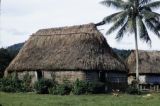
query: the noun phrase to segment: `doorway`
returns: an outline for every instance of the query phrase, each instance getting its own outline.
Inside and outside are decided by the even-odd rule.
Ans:
[[[38,80],[42,78],[42,71],[36,71],[37,73],[37,78]]]
[[[105,82],[106,80],[105,76],[105,72],[104,71],[100,71],[99,74],[99,79],[101,82]]]

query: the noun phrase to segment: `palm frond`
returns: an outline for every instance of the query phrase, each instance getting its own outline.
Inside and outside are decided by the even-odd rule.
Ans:
[[[156,27],[159,32],[160,30],[160,24]]]
[[[129,2],[134,3],[134,0],[128,0]]]
[[[141,14],[145,17],[145,19],[149,20],[147,19],[156,18],[156,17],[159,18],[160,16],[160,14],[155,12],[143,10],[142,12],[141,10]]]
[[[118,32],[116,36],[117,41],[120,41],[123,37],[124,35],[127,31],[128,23],[128,19],[127,21]]]
[[[124,12],[122,11],[123,12],[118,12],[108,16],[103,19],[104,22],[106,23],[110,23],[116,21],[118,19],[120,14]]]
[[[143,22],[142,18],[140,17],[138,17],[138,23],[139,31],[140,39],[146,42],[147,44],[148,42],[151,46],[151,40],[148,33],[147,29],[144,23]]]
[[[142,5],[146,4],[151,2],[153,0],[139,0],[139,4]]]
[[[152,9],[150,7],[144,6],[140,6],[139,9],[139,11],[144,11],[142,10],[150,11],[151,13]]]
[[[145,22],[147,26],[153,33],[159,37],[160,37],[160,35],[157,29],[152,23],[150,20],[145,19]]]
[[[152,18],[148,20],[158,29],[156,30],[160,29],[158,27],[160,26],[160,22],[158,18]]]
[[[116,21],[112,27],[107,31],[106,35],[111,34],[113,32],[125,23],[126,19],[127,16],[123,16],[125,17],[121,17],[118,21]]]
[[[160,8],[160,1],[157,1],[144,5],[145,7],[154,8]]]
[[[112,6],[113,7],[122,9],[123,7],[122,3],[123,5],[124,3],[124,1],[120,0],[105,0],[100,2],[101,4],[109,7]]]
[[[144,15],[145,18],[149,20],[156,26],[158,26],[160,23],[160,14],[153,12],[150,7],[147,7],[145,6],[141,8],[141,14],[142,18]],[[143,15],[143,16],[142,16],[142,15]]]

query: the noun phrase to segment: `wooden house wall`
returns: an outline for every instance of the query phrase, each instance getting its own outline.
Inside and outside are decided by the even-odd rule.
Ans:
[[[114,83],[127,83],[127,74],[123,73],[107,73],[105,74],[106,78],[106,82],[107,81]]]
[[[86,76],[85,80],[91,82],[93,82],[96,81],[94,82],[99,81],[99,76],[98,72],[94,71],[86,71],[85,74],[86,72]]]
[[[106,76],[107,90],[107,91],[111,92],[109,91],[117,90],[117,89],[121,91],[125,91],[127,87],[127,73],[106,73],[105,76]]]
[[[160,84],[160,74],[159,76],[157,75],[140,75],[139,78],[140,84]],[[128,84],[132,84],[130,83],[134,80],[135,76],[131,75],[132,76],[128,76]]]
[[[48,79],[52,79],[54,78],[58,83],[62,83],[64,80],[68,80],[72,82],[78,79],[81,80],[85,80],[86,78],[86,73],[82,71],[54,71],[56,72],[48,71],[40,71],[38,72],[42,72],[42,77]],[[28,73],[32,78],[32,83],[33,83],[38,80],[38,76],[37,71],[22,71],[24,72],[19,72],[17,73],[19,78],[22,79],[23,79],[24,76]]]
[[[55,71],[53,72],[49,71],[45,71],[43,72],[44,78],[51,79],[54,77],[56,81],[61,82],[63,82],[63,80],[67,80],[66,79],[72,82],[76,81],[77,79],[81,80],[92,81],[92,82],[94,81],[98,81],[98,72],[92,71]]]
[[[145,84],[146,82],[146,75],[139,75],[139,83],[141,84]],[[129,75],[128,78],[128,83],[129,85],[133,83],[131,82],[135,79],[135,75]]]
[[[59,83],[61,83],[65,80],[69,80],[67,81],[73,82],[77,80],[77,79],[81,80],[85,80],[86,75],[85,72],[81,71],[53,71],[55,72],[49,71],[43,71],[44,78],[51,79],[55,78],[54,79]]]
[[[31,83],[33,83],[37,81],[38,79],[37,80],[37,75],[36,71],[25,71],[21,72],[18,72],[17,74],[19,79],[23,79],[26,74],[30,75],[32,79],[31,78]]]
[[[160,76],[148,75],[147,75],[145,79],[146,81],[146,83],[153,84],[160,84]]]
[[[77,80],[77,79],[82,80],[86,80],[92,82],[96,81],[100,81],[99,74],[99,72],[97,71],[53,71],[55,72],[51,71],[25,71],[23,72],[18,72],[18,77],[21,79],[23,79],[24,75],[28,73],[30,76],[31,74],[32,79],[32,83],[33,83],[38,80],[38,72],[42,72],[42,77],[48,79],[54,79],[59,83],[63,83],[64,80],[70,80],[68,81],[73,82]],[[125,73],[110,73],[104,72],[105,79],[104,83],[106,83],[107,87],[107,89],[108,91],[114,89],[125,90],[127,83],[127,74]]]

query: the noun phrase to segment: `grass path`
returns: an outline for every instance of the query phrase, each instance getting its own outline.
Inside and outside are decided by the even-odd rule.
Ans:
[[[123,94],[122,94],[118,97],[116,97],[112,95],[107,94],[105,95],[87,95],[77,96],[73,95],[67,96],[63,96],[45,95],[40,95],[32,93],[6,93],[0,92],[0,104],[2,104],[2,106],[160,106],[160,94],[152,94],[152,96],[148,97],[138,96]]]

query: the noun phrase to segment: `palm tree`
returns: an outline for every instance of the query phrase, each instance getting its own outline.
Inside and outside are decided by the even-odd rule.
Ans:
[[[157,13],[152,11],[152,9],[159,8],[160,6],[160,1],[146,0],[129,0],[125,1],[121,0],[105,0],[100,3],[106,6],[110,7],[110,6],[120,10],[120,11],[104,18],[102,22],[96,24],[97,26],[110,23],[113,23],[113,26],[108,30],[106,34],[110,34],[116,30],[118,30],[116,37],[117,40],[121,40],[126,32],[129,31],[129,32],[134,34],[135,39],[136,57],[136,79],[139,84],[139,69],[138,71],[139,65],[138,67],[139,63],[138,47],[138,43],[137,38],[139,34],[140,39],[145,41],[147,43],[151,44],[151,40],[149,34],[148,35],[148,30],[152,31],[152,32],[160,38],[160,33],[158,32],[160,25],[160,14]]]

